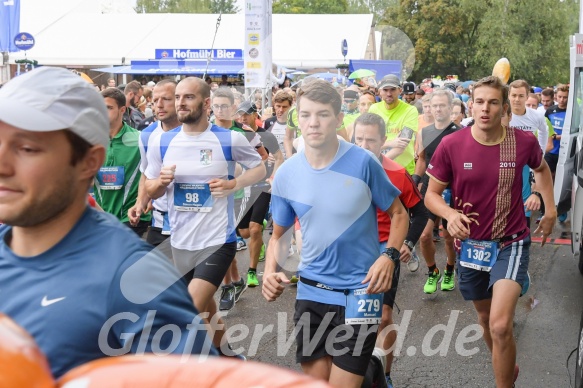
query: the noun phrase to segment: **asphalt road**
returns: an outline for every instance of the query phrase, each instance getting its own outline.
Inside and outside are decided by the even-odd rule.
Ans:
[[[393,366],[392,377],[396,387],[495,387],[490,355],[479,333],[475,331],[476,317],[472,304],[464,301],[457,289],[451,292],[438,291],[430,296],[422,292],[426,276],[426,267],[422,264],[417,272],[411,272],[403,265],[397,297],[400,314],[394,314],[395,323],[400,325],[400,345]],[[576,346],[583,303],[583,278],[577,270],[577,260],[573,256],[569,245],[551,244],[541,248],[539,243],[532,243],[530,255],[531,288],[519,301],[514,322],[514,334],[516,339],[520,372],[516,387],[569,387],[566,365],[568,355]],[[233,347],[242,351],[249,359],[297,370],[301,370],[295,362],[295,343],[291,336],[296,287],[289,287],[276,302],[269,303],[263,299],[260,287],[248,289],[237,304],[225,317],[230,333]],[[236,254],[241,274],[246,274],[249,261],[247,249]],[[440,268],[446,264],[442,241],[438,243],[437,263]],[[566,225],[557,225],[553,238],[561,238],[569,226],[568,221]],[[295,254],[289,258],[293,267],[298,260]],[[574,374],[574,355],[570,363],[570,372]],[[264,268],[261,262],[258,271]],[[270,237],[266,232],[265,241]]]

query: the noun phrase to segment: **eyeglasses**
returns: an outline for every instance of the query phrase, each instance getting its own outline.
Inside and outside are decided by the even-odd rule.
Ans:
[[[344,102],[348,103],[352,103],[357,100],[355,99],[350,98],[346,98],[345,97]]]
[[[230,105],[224,104],[222,105],[212,105],[212,107],[213,111],[226,110],[230,108]]]

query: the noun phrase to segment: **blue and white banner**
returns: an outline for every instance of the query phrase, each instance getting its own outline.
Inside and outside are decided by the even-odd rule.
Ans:
[[[0,0],[0,52],[15,52],[19,51],[14,42],[15,37],[20,31],[20,0]]]
[[[243,59],[243,54],[241,49],[169,49],[155,49],[155,59],[186,59],[207,60],[208,57],[215,60]]]

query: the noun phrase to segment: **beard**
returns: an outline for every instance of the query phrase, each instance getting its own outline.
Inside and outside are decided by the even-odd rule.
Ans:
[[[185,115],[182,115],[178,114],[178,119],[181,123],[188,124],[194,124],[198,123],[201,119],[204,113],[203,107],[203,103],[201,102],[196,108],[189,113]]]
[[[74,187],[79,184],[75,180],[72,174],[63,173],[60,181],[55,181],[52,187],[48,187],[44,190],[42,195],[36,197],[27,203],[24,203],[21,211],[14,214],[2,215],[2,221],[8,225],[19,227],[31,227],[40,225],[49,221],[58,216],[69,207],[75,200],[77,193]]]

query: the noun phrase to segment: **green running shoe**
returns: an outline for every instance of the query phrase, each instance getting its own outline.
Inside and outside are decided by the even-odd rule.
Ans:
[[[432,294],[436,292],[437,288],[437,284],[441,278],[441,274],[438,269],[434,269],[436,270],[433,272],[429,272],[428,275],[428,279],[425,284],[424,287],[424,293],[428,294]]]
[[[247,278],[247,283],[248,287],[255,287],[259,285],[259,283],[256,272],[252,271],[248,271]]]
[[[444,271],[443,280],[442,278],[441,285],[441,290],[444,291],[451,291],[455,289],[455,273],[453,270],[450,274],[446,271]]]

